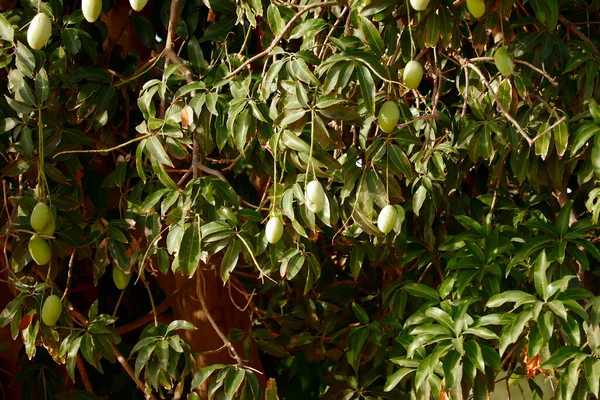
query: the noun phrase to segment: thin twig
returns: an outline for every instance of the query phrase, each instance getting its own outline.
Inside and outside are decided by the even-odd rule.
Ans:
[[[167,35],[164,50],[166,54],[173,49],[173,39],[175,35],[175,29],[176,31],[178,12],[179,12],[180,0],[172,0],[171,2],[169,14],[169,20],[167,28]],[[166,104],[166,98],[163,98],[160,103],[159,116],[161,119],[164,115]],[[165,81],[165,74],[169,65],[171,61],[171,57],[166,57],[164,65],[163,79],[161,80]]]
[[[157,399],[151,394],[147,394],[146,390],[146,386],[143,382],[142,378],[137,379],[133,370],[125,358],[118,349],[113,343],[109,341],[109,343],[114,354],[121,365],[130,377],[136,384],[139,389],[145,394],[147,398],[155,400]]]
[[[240,66],[230,73],[224,78],[226,80],[231,78],[236,75],[242,71],[249,65],[259,59],[265,56],[270,54],[273,49],[277,46],[287,32],[301,16],[312,9],[322,7],[330,7],[338,5],[337,1],[326,1],[328,2],[319,3],[308,5],[303,8],[293,17],[290,20],[285,26],[280,34],[275,37],[271,43],[268,48],[245,61]]]
[[[138,328],[152,321],[154,317],[154,313],[152,311],[136,320],[123,325],[116,328],[117,333],[122,335]],[[170,307],[172,301],[184,291],[190,285],[192,281],[190,280],[181,287],[173,292],[157,306],[155,312],[159,315],[165,311]]]
[[[323,59],[322,58],[326,50],[326,45],[333,34],[336,28],[341,22],[348,9],[346,5],[343,10],[341,12],[337,19],[329,31],[322,44],[322,47],[320,52],[319,53],[319,59]]]
[[[539,68],[528,62],[521,60],[517,59],[513,59],[514,62],[520,64],[524,65],[537,72],[544,76],[552,85],[556,87],[558,86],[558,82],[544,70]],[[475,57],[468,60],[472,62],[485,61],[495,62],[493,57]]]
[[[88,392],[95,393],[86,370],[85,367],[81,354],[78,354],[76,358],[76,362],[78,370],[85,388]]]
[[[566,120],[567,119],[566,116],[564,116],[559,119],[552,125],[547,128],[542,132],[532,139],[532,143],[536,141],[546,133],[550,131],[562,122]]]
[[[67,296],[68,293],[71,285],[72,277],[73,263],[76,250],[77,249],[73,248],[71,254],[71,255],[68,266],[68,271],[67,282],[65,288],[65,289],[61,298],[61,301],[64,301]]]
[[[145,134],[113,147],[104,149],[79,150],[70,150],[59,152],[52,157],[55,158],[61,155],[68,154],[83,154],[106,153],[111,152],[148,138],[153,135],[149,134]]]
[[[568,28],[584,42],[589,45],[592,50],[596,56],[600,55],[600,52],[590,39],[578,29],[577,28],[573,23],[561,15],[559,13],[558,18],[567,28]]]
[[[396,126],[396,130],[400,130],[406,127],[410,126],[419,121],[430,120],[439,120],[439,114],[435,113],[437,114],[431,114],[417,117],[409,121]]]
[[[465,66],[467,66],[478,74],[490,93],[492,94],[495,100],[498,109],[504,116],[517,130],[530,146],[534,143],[527,133],[523,129],[520,125],[508,112],[500,101],[496,93],[480,69],[467,59],[465,59],[457,55],[456,54],[457,59]]]
[[[212,316],[205,301],[203,294],[203,279],[204,281],[203,273],[199,270],[197,275],[196,282],[196,288],[197,296],[203,311],[205,314],[207,319],[216,333],[220,337],[224,344],[228,349],[231,355],[236,361],[239,367],[244,367],[243,361],[232,344],[227,337],[220,328]]]

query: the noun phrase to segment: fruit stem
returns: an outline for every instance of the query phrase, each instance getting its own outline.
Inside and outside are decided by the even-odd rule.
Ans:
[[[141,274],[138,274],[140,279],[144,285],[148,293],[150,301],[154,319],[154,324],[156,328],[158,325],[157,314],[155,305],[153,297],[150,288],[147,283],[145,279],[143,278]]]
[[[411,44],[411,60],[414,59],[415,47],[413,39],[411,23],[410,10],[409,0],[406,0],[407,16],[407,22],[409,31],[409,35]]]
[[[38,166],[37,189],[37,197],[38,201],[43,202],[45,201],[45,183],[44,160],[44,150],[43,129],[42,110],[40,107],[38,110]]]
[[[259,265],[255,257],[252,249],[248,243],[243,236],[238,233],[235,233],[236,237],[240,240],[249,253],[256,267],[260,272],[260,278],[262,281],[265,277],[275,283],[278,283],[265,273],[265,272]]]
[[[269,213],[270,214],[276,206],[277,200],[277,155],[280,133],[279,130],[276,134],[275,138],[275,142],[273,151],[274,165],[274,170],[273,183],[274,181],[273,190],[273,195],[274,199],[271,203]]]

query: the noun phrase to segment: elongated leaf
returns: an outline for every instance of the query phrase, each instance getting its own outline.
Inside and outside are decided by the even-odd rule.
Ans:
[[[429,286],[423,284],[415,283],[410,283],[403,286],[403,290],[405,290],[414,296],[424,298],[430,300],[439,301],[440,299],[437,291]]]
[[[536,291],[540,297],[544,298],[544,300],[547,300],[546,293],[546,289],[548,285],[548,281],[546,272],[550,264],[547,259],[545,250],[540,253],[535,262],[534,267],[534,284]]]
[[[227,249],[223,257],[221,265],[221,277],[223,282],[227,282],[231,273],[235,268],[237,264],[242,247],[240,240],[232,240]]]
[[[380,34],[374,24],[370,20],[365,17],[361,17],[361,27],[366,39],[369,46],[374,53],[380,56],[384,53],[385,49],[383,41]]]
[[[588,357],[584,362],[585,377],[589,387],[590,391],[598,398],[600,394],[600,359],[595,359]]]
[[[486,304],[486,308],[492,308],[499,307],[508,302],[521,303],[530,303],[539,300],[534,296],[525,292],[516,290],[510,290],[491,297]]]
[[[152,355],[155,349],[156,344],[151,344],[141,349],[136,359],[135,366],[135,375],[136,379],[139,379],[139,376],[142,370]]]
[[[197,268],[201,255],[201,239],[200,230],[198,224],[194,222],[188,226],[184,233],[179,251],[179,266],[181,270],[189,276],[193,275]]]
[[[83,336],[80,336],[71,341],[68,351],[67,356],[67,366],[66,364],[68,374],[71,379],[75,380],[75,369],[77,356]]]
[[[564,346],[556,350],[539,368],[548,369],[560,367],[563,364],[577,355],[581,353],[580,349],[575,346]]]
[[[177,330],[182,329],[187,330],[191,330],[196,329],[194,325],[191,323],[187,321],[183,320],[175,320],[169,324],[166,330],[166,333]]]
[[[401,381],[404,378],[411,373],[416,370],[409,368],[401,368],[395,372],[387,378],[384,388],[384,392],[388,392],[394,389]]]
[[[149,152],[151,156],[155,158],[159,163],[173,167],[173,165],[162,145],[156,136],[151,136],[146,143],[146,148]]]
[[[356,69],[357,77],[360,85],[361,91],[365,105],[368,115],[375,116],[375,84],[372,77],[371,73],[368,68],[363,65],[359,65]]]

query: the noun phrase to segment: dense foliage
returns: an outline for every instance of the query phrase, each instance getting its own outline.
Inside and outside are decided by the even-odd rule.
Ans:
[[[541,395],[543,379],[552,382],[544,397],[568,400],[600,397],[600,250],[596,245],[600,210],[600,135],[598,23],[600,4],[592,0],[358,0],[340,1],[218,0],[84,1],[52,0],[46,3],[2,1],[0,19],[0,134],[2,290],[9,297],[0,316],[0,325],[15,340],[1,345],[0,360],[8,361],[8,348],[24,344],[15,370],[0,369],[3,395],[9,381],[24,382],[21,395],[26,398],[147,398],[390,399],[486,399],[489,393],[518,383]],[[206,305],[207,281],[216,275],[229,292],[243,293],[250,324],[224,330]],[[171,306],[187,284],[195,289],[188,296],[206,317],[202,328],[176,316]],[[197,350],[208,329],[219,335],[213,351],[231,355],[228,363],[207,364]],[[233,308],[226,293],[219,302]],[[175,289],[164,284],[176,278]]]

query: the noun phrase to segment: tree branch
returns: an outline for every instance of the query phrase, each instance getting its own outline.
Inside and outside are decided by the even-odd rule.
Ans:
[[[118,327],[116,329],[117,333],[121,335],[127,333],[140,327],[150,322],[154,319],[154,314],[151,310],[151,312],[136,320]],[[165,311],[169,308],[173,300],[183,292],[189,286],[192,281],[190,281],[185,283],[185,285],[168,295],[166,299],[161,302],[156,308],[156,314],[159,315]]]
[[[600,55],[600,52],[590,39],[578,29],[576,25],[575,25],[570,21],[561,15],[559,13],[558,18],[571,32],[572,32],[576,35],[584,42],[589,45],[596,56]]]
[[[524,65],[537,72],[544,76],[552,85],[556,87],[558,86],[558,82],[544,70],[539,68],[528,62],[521,60],[517,59],[513,59],[514,62],[520,64]],[[476,57],[468,60],[472,62],[485,61],[495,62],[493,57]]]
[[[271,43],[268,48],[245,61],[245,62],[233,71],[227,75],[224,79],[226,80],[231,78],[236,75],[243,70],[249,65],[253,62],[265,56],[270,54],[271,52],[278,44],[283,38],[286,33],[301,16],[312,9],[322,7],[329,7],[338,5],[337,1],[326,1],[328,2],[319,3],[308,5],[303,8],[293,17],[290,20],[285,26],[280,34],[275,37]]]
[[[454,56],[461,64],[470,68],[478,74],[488,90],[493,96],[495,100],[498,109],[504,116],[517,130],[530,146],[532,146],[534,142],[515,119],[510,115],[499,100],[497,94],[491,86],[489,82],[479,68],[476,66],[468,59],[462,58],[460,55],[456,54]]]
[[[93,387],[90,382],[89,377],[85,368],[81,354],[78,354],[76,358],[76,362],[78,370],[85,388],[88,392],[94,393]]]

